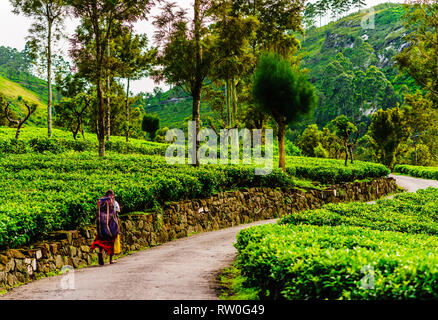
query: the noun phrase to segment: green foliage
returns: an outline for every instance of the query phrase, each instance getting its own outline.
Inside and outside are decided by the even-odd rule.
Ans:
[[[348,226],[324,227],[304,225],[265,225],[260,227],[245,229],[238,234],[236,246],[239,252],[238,265],[246,279],[245,286],[257,291],[260,299],[320,299],[341,300],[424,299],[436,299],[438,289],[436,284],[438,256],[436,236],[415,235],[393,232],[385,232]],[[367,275],[366,269],[371,269],[373,280],[371,289],[363,286],[362,282]]]
[[[315,154],[315,157],[320,158],[327,158],[329,157],[329,153],[323,147],[320,143],[314,149],[313,153]]]
[[[306,224],[331,226],[344,225],[363,227],[384,231],[392,231],[412,233],[426,233],[432,235],[438,235],[438,226],[435,222],[438,214],[435,202],[438,189],[429,189],[427,190],[421,190],[416,193],[409,193],[397,195],[393,200],[381,200],[372,206],[364,203],[332,204],[325,205],[321,209],[313,210],[297,213],[292,213],[284,218],[280,223],[287,224]]]
[[[326,127],[321,131],[316,124],[313,124],[308,126],[298,138],[297,140],[297,144],[303,151],[303,155],[311,157],[319,157],[315,153],[317,147],[321,151],[323,150],[318,147],[321,146],[328,154],[327,158],[331,158],[338,159],[341,155],[342,151],[345,151],[345,145],[338,136],[327,127]]]
[[[96,136],[91,136],[90,140],[72,140],[68,132],[58,130],[54,130],[54,137],[50,139],[46,138],[44,129],[28,127],[22,134],[22,138],[18,141],[12,138],[14,134],[13,129],[0,128],[0,152],[4,154],[20,154],[36,152],[43,152],[59,153],[71,151],[77,151],[79,152],[96,150],[98,146]],[[147,155],[160,155],[164,156],[168,145],[148,141],[131,139],[130,143],[123,141],[121,137],[112,137],[112,140],[106,142],[106,146],[107,150],[123,154],[130,154],[135,153]]]
[[[391,171],[381,164],[378,164],[358,161],[346,168],[342,160],[299,157],[286,157],[286,168],[288,173],[303,178],[310,179],[314,181],[319,181],[323,183],[338,183],[350,181],[361,180],[367,178],[375,178],[389,175]]]
[[[151,115],[144,115],[142,123],[142,130],[148,133],[152,141],[153,139],[154,141],[157,130],[161,127],[160,126],[159,122],[160,122],[159,118],[156,117]]]
[[[291,67],[290,61],[281,58],[278,54],[270,53],[265,53],[260,57],[254,78],[254,96],[257,103],[263,111],[273,116],[277,123],[282,122],[287,124],[296,119],[298,115],[308,113],[316,102],[316,98],[313,87],[306,79],[304,74],[295,70]]]
[[[304,155],[311,157],[314,157],[315,155],[314,151],[317,146],[321,143],[322,139],[322,133],[318,128],[317,124],[312,124],[307,127],[299,138],[297,144],[300,149],[303,150]]]
[[[69,152],[57,155],[47,154],[4,155],[0,160],[2,192],[0,198],[0,246],[16,246],[23,245],[53,230],[76,228],[81,225],[91,223],[94,216],[96,200],[109,188],[115,190],[119,202],[124,212],[143,211],[165,202],[206,197],[214,193],[242,187],[268,186],[289,188],[293,186],[292,177],[276,169],[268,176],[254,176],[254,166],[223,166],[215,165],[198,168],[187,166],[169,166],[162,156],[124,155],[113,153],[106,158],[100,160],[95,153],[84,152],[80,153]],[[56,147],[47,139],[37,147],[52,150]]]
[[[372,120],[368,134],[373,141],[379,161],[389,167],[393,166],[395,159],[395,153],[400,143],[407,139],[410,133],[402,110],[398,107],[384,111],[385,110],[380,110],[372,116]]]
[[[406,164],[409,165],[428,166],[433,164],[434,159],[432,155],[428,146],[424,144],[420,143],[420,144],[411,143],[411,140],[408,140],[406,144],[400,145],[398,149],[396,154],[397,164],[404,165]]]
[[[242,287],[257,291],[259,299],[436,299],[438,290],[434,279],[438,276],[436,266],[438,261],[437,240],[438,230],[436,201],[438,189],[429,189],[400,195],[391,200],[382,200],[373,205],[359,203],[326,205],[321,209],[290,214],[281,220],[279,224],[259,226],[242,230],[237,237],[236,247],[239,251],[238,266],[242,275],[247,278]],[[364,288],[361,284],[365,276],[364,267],[372,268],[374,288]]]
[[[438,101],[438,62],[436,58],[438,50],[438,44],[436,40],[437,27],[438,23],[438,4],[435,2],[416,2],[406,6],[406,11],[404,17],[404,25],[413,31],[407,37],[408,45],[396,57],[397,63],[401,70],[410,75],[427,93],[427,97],[434,101],[435,105]]]
[[[337,117],[337,118],[333,120],[333,123],[336,129],[336,132],[341,139],[346,143],[348,143],[348,141],[352,134],[353,134],[357,131],[357,127],[352,123],[351,123],[345,115],[342,115]]]
[[[394,168],[394,172],[408,175],[421,178],[428,179],[438,180],[438,167],[413,166],[411,165],[396,165]]]
[[[299,147],[298,147],[290,141],[288,140],[286,140],[285,145],[285,151],[287,156],[302,156],[302,152]]]

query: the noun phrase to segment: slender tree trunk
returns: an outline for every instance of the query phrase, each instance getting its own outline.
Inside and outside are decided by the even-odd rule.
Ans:
[[[108,72],[107,77],[107,104],[106,108],[107,112],[106,117],[107,115],[107,135],[106,137],[107,141],[110,141],[111,133],[111,103],[110,92],[111,90],[110,71],[108,67],[107,72]],[[110,51],[109,38],[108,40],[108,53],[107,51],[108,57],[110,57]]]
[[[110,141],[111,135],[111,109],[110,98],[109,96],[107,97],[106,116],[107,125],[106,140],[109,141]]]
[[[98,72],[97,94],[98,98],[98,133],[97,131],[99,146],[99,156],[104,158],[105,154],[105,113],[104,104],[105,106],[104,98],[102,81],[100,72]]]
[[[232,79],[232,97],[233,105],[232,103],[233,111],[233,117],[234,125],[237,125],[237,98],[236,87],[236,83],[234,79]]]
[[[47,61],[47,70],[48,92],[48,104],[47,110],[48,132],[48,137],[51,138],[52,136],[52,23],[50,20],[48,23],[48,41],[47,46],[48,44]]]
[[[285,161],[285,128],[286,126],[283,118],[278,123],[278,132],[279,152],[279,168],[280,168],[285,172],[286,172]]]
[[[353,149],[353,147],[351,146],[349,146],[349,152],[350,156],[351,164],[354,164]]]
[[[192,120],[195,121],[196,125],[196,132],[194,137],[195,149],[195,154],[196,160],[194,166],[199,166],[199,161],[198,152],[200,145],[200,143],[197,137],[200,131],[200,112],[201,92],[201,87],[200,87],[196,89],[193,95],[193,109]]]
[[[230,83],[229,79],[226,79],[226,97],[227,115],[227,123],[228,127],[231,127],[232,125],[231,113],[230,102]]]
[[[94,35],[95,39],[96,67],[96,73],[97,101],[97,129],[98,147],[99,157],[105,157],[105,101],[104,96],[103,83],[104,57],[106,53],[106,41],[102,41],[101,35],[102,36],[101,32],[97,23],[93,23]],[[98,9],[96,3],[94,3],[93,8],[93,14],[97,16]]]
[[[200,9],[200,0],[195,0],[194,5],[194,35],[195,39],[196,69],[196,76],[194,85],[192,90],[193,100],[193,108],[192,119],[196,124],[196,130],[194,138],[195,148],[195,162],[194,166],[199,166],[199,159],[198,154],[200,143],[198,139],[198,134],[200,131],[200,110],[201,94],[203,78],[202,77],[201,63],[202,59],[201,55],[200,34],[201,30]]]
[[[19,137],[21,131],[22,123],[20,123],[17,128],[15,138],[16,139],[17,139],[18,141]]]
[[[78,129],[76,130],[72,130],[74,140],[75,140],[76,142],[77,138]]]
[[[130,121],[129,102],[129,94],[130,84],[130,80],[128,77],[127,81],[127,85],[126,100],[125,110],[126,114],[126,123],[125,130],[126,138],[126,142],[129,142]]]
[[[417,148],[417,141],[414,142],[415,157],[415,164],[416,166],[418,161]]]
[[[345,148],[345,166],[348,166],[348,147],[347,143],[344,144]]]

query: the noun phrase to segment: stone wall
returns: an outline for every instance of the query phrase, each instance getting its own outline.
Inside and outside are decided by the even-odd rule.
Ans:
[[[167,204],[162,208],[162,212],[126,215],[121,217],[122,247],[122,252],[126,253],[151,246],[155,246],[179,238],[186,237],[194,233],[216,230],[250,222],[281,217],[289,212],[317,208],[326,203],[333,202],[362,201],[371,201],[394,192],[398,189],[394,179],[390,178],[382,178],[367,182],[346,183],[334,186],[326,190],[286,190],[266,188],[248,188],[230,192],[223,192],[206,199],[190,200]],[[96,253],[90,252],[90,245],[94,239],[96,232],[94,225],[79,230],[52,232],[43,242],[35,243],[28,248],[12,249],[0,253],[0,287],[8,288],[60,270],[65,266],[71,266],[76,268],[96,263],[97,257]]]

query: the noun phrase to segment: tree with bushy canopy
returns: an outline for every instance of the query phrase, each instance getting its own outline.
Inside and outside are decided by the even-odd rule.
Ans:
[[[400,143],[406,140],[410,134],[410,130],[403,115],[403,111],[398,107],[390,109],[384,110],[381,109],[372,115],[372,121],[369,129],[368,134],[372,139],[378,160],[382,163],[391,168],[393,166],[395,159],[395,153]]]
[[[344,147],[345,155],[345,166],[347,166],[348,160],[348,155],[350,155],[350,159],[352,164],[354,163],[353,154],[353,147],[354,143],[351,139],[352,135],[357,131],[357,127],[352,123],[348,119],[345,115],[340,115],[336,119],[332,121],[336,129],[336,133],[342,141]]]
[[[148,115],[144,115],[142,123],[142,130],[148,133],[151,140],[154,140],[155,138],[156,133],[159,129],[160,127],[159,122],[159,118],[155,117],[157,116],[150,115],[146,114]]]
[[[66,0],[68,4],[72,9],[74,17],[79,18],[80,22],[72,39],[73,47],[70,51],[78,68],[80,73],[96,86],[97,94],[97,133],[99,144],[99,157],[105,156],[105,115],[104,84],[105,68],[110,60],[108,56],[108,46],[112,37],[112,32],[114,27],[121,24],[131,25],[141,19],[145,19],[151,7],[152,2],[148,0]]]
[[[22,14],[35,20],[31,26],[28,46],[32,55],[35,60],[39,57],[42,62],[46,67],[47,71],[48,95],[47,119],[48,127],[48,137],[52,137],[52,70],[53,46],[55,41],[59,41],[63,34],[64,30],[63,22],[67,13],[65,0],[9,0],[13,6],[15,14]]]
[[[309,113],[317,101],[314,87],[308,82],[305,76],[297,67],[293,68],[288,60],[275,53],[264,53],[260,58],[255,72],[253,93],[256,102],[261,111],[271,115],[276,122],[278,126],[279,156],[279,167],[285,171],[285,130],[287,125],[296,119],[300,115]]]

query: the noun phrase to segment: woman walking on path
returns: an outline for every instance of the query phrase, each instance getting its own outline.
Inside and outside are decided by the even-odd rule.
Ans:
[[[105,196],[100,199],[97,204],[98,208],[96,220],[97,226],[97,234],[95,239],[91,246],[92,250],[99,248],[98,256],[99,264],[104,266],[103,253],[104,250],[110,257],[110,264],[113,264],[114,247],[114,243],[120,232],[119,229],[118,212],[117,208],[118,204],[115,200],[115,196],[113,190],[108,190],[105,195]]]

